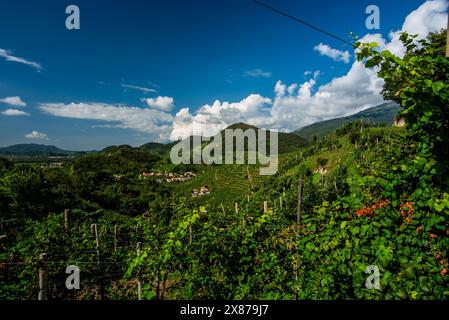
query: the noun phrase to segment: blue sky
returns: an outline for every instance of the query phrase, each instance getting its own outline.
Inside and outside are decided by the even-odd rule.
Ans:
[[[260,7],[251,0],[179,0],[157,1],[127,0],[29,1],[17,0],[0,2],[0,113],[0,146],[29,142],[53,144],[66,149],[86,150],[121,144],[140,145],[152,140],[165,141],[176,132],[182,135],[194,122],[202,119],[213,128],[220,128],[236,120],[247,122],[286,131],[296,129],[311,122],[355,112],[375,103],[378,96],[357,106],[325,106],[317,105],[319,88],[355,69],[353,48]],[[372,3],[378,5],[381,11],[381,29],[372,33],[380,33],[386,40],[390,31],[401,29],[406,17],[426,2],[421,0],[393,1],[346,0],[341,2],[330,0],[303,1],[283,0],[265,0],[270,4],[345,38],[351,32],[363,36],[370,32],[365,26],[365,8]],[[81,12],[81,30],[65,29],[65,8],[72,3],[78,5]],[[303,108],[300,101],[309,101],[295,92],[310,87],[310,110]],[[338,50],[336,56],[322,55],[317,47],[320,43],[322,48]],[[338,53],[346,51],[350,54],[350,60],[345,62],[338,58]],[[427,14],[441,14],[441,9],[427,8]],[[435,0],[440,6],[448,3],[443,0]],[[285,93],[293,83],[298,86]],[[225,112],[235,111],[231,118]]]

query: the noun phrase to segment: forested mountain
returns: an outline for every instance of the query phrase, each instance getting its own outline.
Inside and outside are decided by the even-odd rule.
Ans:
[[[36,155],[71,155],[79,152],[69,151],[63,150],[52,145],[32,144],[18,144],[14,145],[8,147],[0,148],[0,155],[29,155],[27,156]]]
[[[390,102],[371,108],[350,116],[316,123],[297,130],[294,133],[310,141],[314,140],[314,137],[321,138],[346,124],[356,121],[363,121],[368,124],[384,124],[388,126],[393,124],[400,109],[399,105],[393,102]]]

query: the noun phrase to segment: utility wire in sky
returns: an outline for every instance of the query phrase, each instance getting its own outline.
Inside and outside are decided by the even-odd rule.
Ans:
[[[332,33],[320,28],[313,25],[282,11],[267,4],[258,0],[252,0],[256,3],[268,9],[286,17],[300,23],[309,27],[315,30],[340,41],[351,46],[355,45],[354,44],[336,35],[332,34]]]

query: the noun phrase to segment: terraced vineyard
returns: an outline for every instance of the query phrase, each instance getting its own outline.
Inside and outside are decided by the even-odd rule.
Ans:
[[[197,190],[202,187],[206,187],[211,191],[210,195],[199,197],[198,204],[207,204],[213,207],[219,206],[223,203],[226,206],[231,206],[236,202],[247,201],[247,197],[259,189],[270,177],[268,176],[260,176],[259,171],[260,165],[229,165],[225,166],[220,165],[216,166],[198,166],[197,170],[198,176],[196,179],[175,186],[175,191],[184,196],[190,197],[193,190]],[[296,159],[300,152],[285,154],[280,155],[280,166],[289,161]]]

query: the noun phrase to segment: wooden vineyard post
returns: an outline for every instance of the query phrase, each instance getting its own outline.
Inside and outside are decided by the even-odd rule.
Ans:
[[[192,226],[190,223],[189,228],[189,244],[191,245],[193,241],[193,237]]]
[[[155,279],[156,290],[155,298],[156,300],[160,300],[161,296],[160,291],[161,291],[160,280],[160,276],[159,276],[161,272],[160,268],[158,266],[157,274],[156,272]]]
[[[299,279],[298,274],[298,270],[297,261],[294,261],[293,265],[293,269],[295,281],[295,284],[297,284]],[[298,293],[296,289],[295,288],[294,299],[294,300],[298,300]]]
[[[226,216],[226,213],[223,203],[221,203],[221,207],[224,215]]]
[[[298,226],[300,224],[301,216],[301,210],[302,200],[303,184],[303,180],[301,179],[299,180],[298,193],[298,200],[297,217],[297,222]]]
[[[120,226],[116,225],[114,227],[114,254],[117,251],[118,247],[119,231],[119,227]]]
[[[48,300],[48,268],[47,259],[48,255],[45,253],[41,253],[39,257],[39,285],[38,300]]]
[[[138,272],[137,287],[138,299],[139,301],[142,300],[142,276],[140,268]],[[136,249],[137,257],[139,257],[141,253],[141,242],[137,242],[136,247]]]
[[[268,211],[268,201],[264,201],[264,213],[267,213]]]
[[[97,258],[97,262],[98,270],[100,271],[101,264],[100,262],[99,239],[98,226],[97,224],[93,224],[92,223],[91,228],[95,237],[96,250]],[[104,293],[103,278],[101,278],[100,281],[99,287],[100,295],[100,299],[103,300]]]
[[[280,209],[283,209],[283,204],[282,195],[279,199],[280,207]]]
[[[98,256],[99,254],[98,255],[99,245],[99,241],[98,226],[97,224],[93,224],[92,227],[93,232],[95,239],[96,247]]]
[[[70,209],[65,209],[64,212],[64,226],[65,232],[67,236],[70,236]]]
[[[239,207],[238,203],[235,203],[235,213],[238,214],[239,212]]]

